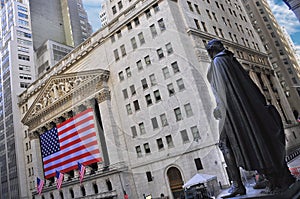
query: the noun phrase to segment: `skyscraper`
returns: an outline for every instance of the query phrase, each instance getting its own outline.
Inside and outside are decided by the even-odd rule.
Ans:
[[[27,183],[26,176],[34,176],[34,171],[32,167],[25,170],[25,164],[32,162],[32,154],[25,153],[31,148],[30,142],[23,146],[22,141],[28,134],[19,130],[23,128],[22,127],[19,109],[16,106],[18,102],[17,96],[27,88],[35,79],[36,74],[35,51],[41,45],[49,39],[56,40],[61,43],[70,45],[73,47],[86,39],[91,32],[91,28],[87,21],[86,13],[83,9],[81,0],[75,1],[45,1],[44,4],[40,4],[41,1],[35,1],[32,8],[28,5],[34,1],[27,0],[2,0],[0,16],[1,20],[0,43],[1,74],[0,83],[0,151],[0,173],[1,177],[0,186],[0,198],[14,199],[28,198],[28,190],[30,186],[34,186],[35,181]],[[62,57],[62,53],[66,54],[71,50],[71,46],[66,49],[61,47],[61,44],[53,41],[51,48],[56,56],[56,62]],[[31,15],[33,9],[45,12],[35,12]],[[21,112],[27,112],[25,106]],[[49,21],[45,21],[48,16]],[[54,45],[59,47],[52,48]],[[68,31],[64,30],[68,27]],[[46,31],[44,32],[46,26]]]
[[[291,124],[296,122],[296,120],[300,115],[300,103],[299,105],[300,97],[300,67],[296,57],[295,52],[292,48],[272,13],[270,8],[266,0],[259,0],[255,1],[245,0],[243,2],[250,17],[251,22],[259,35],[262,42],[267,53],[273,68],[275,72],[279,79],[281,85],[289,102],[291,107],[294,114],[294,118],[290,119],[284,117],[285,123]]]
[[[222,40],[227,48],[232,51],[264,94],[269,102],[273,103],[283,117],[294,118],[291,109],[269,62],[268,57],[258,35],[252,26],[241,1],[200,1],[196,0],[182,1],[169,0],[135,1],[111,0],[105,2],[105,14],[107,25],[94,34],[64,58],[20,95],[19,108],[28,107],[28,111],[22,115],[22,123],[28,127],[29,138],[24,139],[24,143],[31,143],[32,147],[27,153],[32,154],[35,161],[26,164],[26,169],[33,168],[40,179],[44,176],[45,161],[40,152],[42,148],[40,142],[41,136],[67,121],[68,122],[88,111],[93,115],[98,145],[103,159],[95,164],[86,163],[87,173],[81,185],[75,163],[66,166],[64,161],[56,161],[59,165],[60,170],[65,170],[65,179],[60,190],[56,189],[53,178],[49,176],[41,196],[37,194],[35,188],[31,187],[31,195],[38,199],[43,198],[73,198],[88,197],[117,199],[123,198],[125,192],[132,198],[143,198],[150,194],[155,198],[163,194],[171,198],[180,198],[183,194],[182,185],[198,172],[213,175],[224,185],[229,183],[225,164],[217,146],[219,133],[217,127],[217,123],[212,114],[215,104],[206,78],[206,74],[210,61],[204,46],[210,39],[215,38]],[[218,183],[217,181],[213,192],[218,195]],[[36,176],[29,176],[27,181],[32,182]]]
[[[22,140],[24,138],[24,134],[18,130],[21,128],[19,109],[16,109],[17,99],[17,94],[19,94],[26,89],[29,84],[34,80],[35,73],[33,59],[32,34],[30,23],[30,16],[28,4],[28,1],[6,1],[2,4],[1,15],[1,43],[0,47],[1,61],[1,82],[0,91],[1,95],[0,118],[0,166],[1,164],[0,198],[13,198],[17,199],[27,196],[27,183],[24,179],[28,173],[25,170],[25,164]]]
[[[73,48],[82,42],[92,34],[92,28],[88,21],[87,14],[83,7],[82,0],[54,0],[50,1],[44,0],[30,0],[30,10],[33,33],[33,45],[36,53],[35,56],[36,61],[35,64],[37,75],[40,76],[46,72]]]

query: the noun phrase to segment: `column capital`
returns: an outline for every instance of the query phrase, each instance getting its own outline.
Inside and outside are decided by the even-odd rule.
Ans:
[[[99,93],[96,94],[95,97],[98,103],[99,103],[103,102],[107,100],[111,100],[111,96],[110,91],[105,89],[106,90],[103,90]]]
[[[39,135],[40,135],[39,131],[32,131],[34,132],[29,132],[28,135],[30,140],[39,139]]]

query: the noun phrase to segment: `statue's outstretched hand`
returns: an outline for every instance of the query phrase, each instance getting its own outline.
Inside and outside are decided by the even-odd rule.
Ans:
[[[215,118],[215,119],[220,120],[222,118],[220,109],[217,107],[216,107],[213,112],[213,114]]]

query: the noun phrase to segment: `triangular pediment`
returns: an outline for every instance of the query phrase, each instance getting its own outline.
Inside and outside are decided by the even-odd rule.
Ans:
[[[48,110],[52,110],[56,107],[61,106],[68,101],[72,100],[75,105],[76,103],[77,96],[80,95],[82,91],[92,88],[94,90],[101,87],[103,82],[107,82],[109,75],[109,71],[100,69],[96,70],[86,71],[81,72],[60,74],[52,76],[48,79],[40,91],[33,103],[29,108],[27,112],[23,118],[22,122],[27,125],[33,120],[45,114]]]

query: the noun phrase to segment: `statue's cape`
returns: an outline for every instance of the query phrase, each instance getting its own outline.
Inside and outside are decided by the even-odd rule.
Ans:
[[[279,170],[284,163],[285,157],[285,140],[283,126],[279,115],[274,106],[267,105],[265,98],[255,83],[251,79],[248,74],[243,68],[230,51],[224,50],[215,56],[213,59],[207,75],[208,80],[210,83],[217,102],[217,107],[222,111],[222,118],[219,124],[221,133],[225,133],[228,137],[238,165],[247,170]]]

